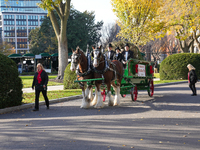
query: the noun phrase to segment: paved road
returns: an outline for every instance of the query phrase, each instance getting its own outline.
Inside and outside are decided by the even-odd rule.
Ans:
[[[40,106],[40,111],[36,112],[32,112],[31,109],[27,109],[6,114],[0,115],[0,150],[73,150],[121,150],[125,149],[146,150],[200,150],[200,95],[192,97],[187,83],[173,85],[156,87],[154,97],[148,97],[146,91],[139,91],[138,100],[137,102],[132,102],[129,95],[121,100],[121,106],[117,107],[108,107],[106,101],[104,109],[95,109],[91,107],[90,109],[80,109],[81,99],[58,103],[50,105],[50,110],[46,110],[44,105]],[[200,83],[198,83],[196,87],[200,87]]]

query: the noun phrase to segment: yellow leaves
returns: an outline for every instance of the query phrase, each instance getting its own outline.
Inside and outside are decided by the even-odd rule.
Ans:
[[[142,45],[144,44],[155,37],[153,33],[155,31],[159,31],[161,26],[155,25],[157,21],[153,21],[159,14],[157,12],[162,5],[162,2],[159,0],[111,0],[114,12],[119,19],[121,30],[119,34],[119,36],[125,39],[127,39],[131,42],[136,43],[136,41],[138,45]]]

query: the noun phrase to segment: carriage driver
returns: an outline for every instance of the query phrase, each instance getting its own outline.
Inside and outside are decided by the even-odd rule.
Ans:
[[[122,62],[125,69],[126,65],[126,64],[130,58],[133,58],[133,52],[130,50],[128,49],[130,48],[128,42],[125,46],[125,51],[122,52]]]
[[[114,59],[115,53],[112,49],[112,44],[110,43],[108,47],[107,58],[111,60],[112,61]]]

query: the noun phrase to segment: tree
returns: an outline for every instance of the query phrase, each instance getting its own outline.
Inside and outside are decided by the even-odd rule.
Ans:
[[[40,8],[46,9],[48,10],[48,14],[50,17],[50,19],[58,41],[58,49],[59,59],[58,74],[57,79],[63,79],[65,69],[68,63],[68,47],[66,29],[67,31],[67,20],[69,16],[70,10],[70,4],[71,0],[64,0],[66,1],[58,0],[53,1],[51,0],[42,0],[40,4],[38,4]],[[59,17],[60,21],[60,26],[57,19],[56,18],[54,10],[56,11]]]
[[[120,28],[117,23],[113,23],[115,24],[108,24],[102,28],[101,33],[102,31],[101,44],[103,47],[103,48],[107,48],[105,47],[110,43],[114,41],[119,41],[120,39],[121,38],[117,37],[117,35],[120,31]]]
[[[103,21],[102,21],[95,23],[95,15],[93,11],[92,12],[84,11],[83,13],[73,8],[73,5],[71,8],[70,15],[68,21],[67,30],[67,34],[69,45],[69,52],[71,48],[75,49],[78,46],[83,49],[85,49],[87,48],[87,44],[92,45],[99,42],[100,40],[101,35],[100,31],[102,27],[103,23]]]
[[[199,32],[198,31],[200,28],[200,15],[199,17],[200,11],[200,1],[198,0],[166,0],[164,6],[163,4],[163,8],[159,11],[161,17],[160,18],[160,22],[162,22],[165,24],[163,29],[166,31],[166,30],[171,31],[176,31],[179,42],[183,52],[189,52],[190,47],[193,46],[194,41],[196,41],[198,45],[199,49],[200,48],[200,44],[198,40],[200,36]]]
[[[4,42],[0,44],[0,54],[3,54],[7,56],[11,54],[15,53],[15,49],[12,45],[5,42]]]
[[[47,53],[53,54],[58,52],[57,47],[58,49],[58,42],[52,27],[51,22],[49,17],[45,17],[42,24],[40,28],[36,28],[30,31],[32,32],[29,33],[29,37],[28,37],[30,45],[29,44],[30,50],[30,52],[34,54],[38,54],[46,52]]]
[[[95,23],[95,17],[94,12],[89,12],[87,11],[83,12],[83,13],[75,9],[71,6],[70,14],[68,19],[67,28],[67,33],[68,49],[68,53],[70,53],[72,48],[74,49],[78,46],[85,50],[87,45],[87,44],[92,45],[99,42],[101,36],[100,31],[103,24],[103,22],[102,21]],[[53,29],[53,27],[49,17],[45,17],[41,26],[39,30],[37,29],[31,31],[29,37],[29,39],[31,46],[30,50],[34,53],[43,52],[54,53],[57,51],[57,41],[55,33]],[[58,22],[60,26],[59,16],[58,16],[55,11],[55,15],[58,21]]]
[[[113,10],[118,18],[118,24],[121,28],[121,30],[119,34],[119,36],[137,45],[143,45],[147,42],[154,39],[156,36],[157,31],[160,31],[160,28],[163,28],[163,23],[161,22],[162,23],[157,22],[157,20],[159,16],[158,11],[161,6],[162,8],[163,2],[159,0],[111,0],[112,6],[113,6]]]
[[[153,57],[154,61],[160,60],[160,58],[161,54],[168,55],[168,56],[178,52],[180,51],[180,45],[179,45],[177,40],[173,34],[169,35],[165,35],[163,38],[159,38],[152,40],[144,45],[145,46],[140,46],[140,50],[144,53],[146,53],[147,60],[151,61],[151,57]]]

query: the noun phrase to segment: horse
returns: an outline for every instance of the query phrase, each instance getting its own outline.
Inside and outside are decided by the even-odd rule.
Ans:
[[[75,71],[76,69],[77,79],[80,80],[87,79],[91,79],[93,78],[93,74],[91,69],[90,67],[90,63],[91,59],[86,57],[83,51],[78,47],[77,46],[76,50],[72,50],[71,63],[70,69],[71,71]],[[92,105],[95,105],[96,103],[96,98],[93,97],[93,90],[92,85],[88,86],[85,90],[85,82],[82,82],[78,84],[80,84],[80,88],[82,89],[82,93],[83,97],[81,107],[79,108],[89,108],[90,106],[90,101]]]
[[[101,86],[102,82],[106,84],[107,86],[107,92],[109,99],[108,105],[111,106],[116,106],[120,104],[120,91],[121,81],[123,77],[123,67],[122,63],[117,60],[111,60],[113,61],[107,60],[106,56],[102,53],[101,48],[96,48],[98,49],[93,50],[93,56],[94,54],[93,62],[94,78],[98,78],[100,73],[104,80],[102,81],[95,81],[95,85],[97,89],[97,98],[98,96],[97,104],[102,104],[99,102],[102,101],[101,92]],[[115,96],[114,103],[111,95],[111,86],[113,86],[115,92]],[[101,105],[99,106],[97,105],[96,107],[101,107]],[[116,80],[116,85],[115,83]]]

